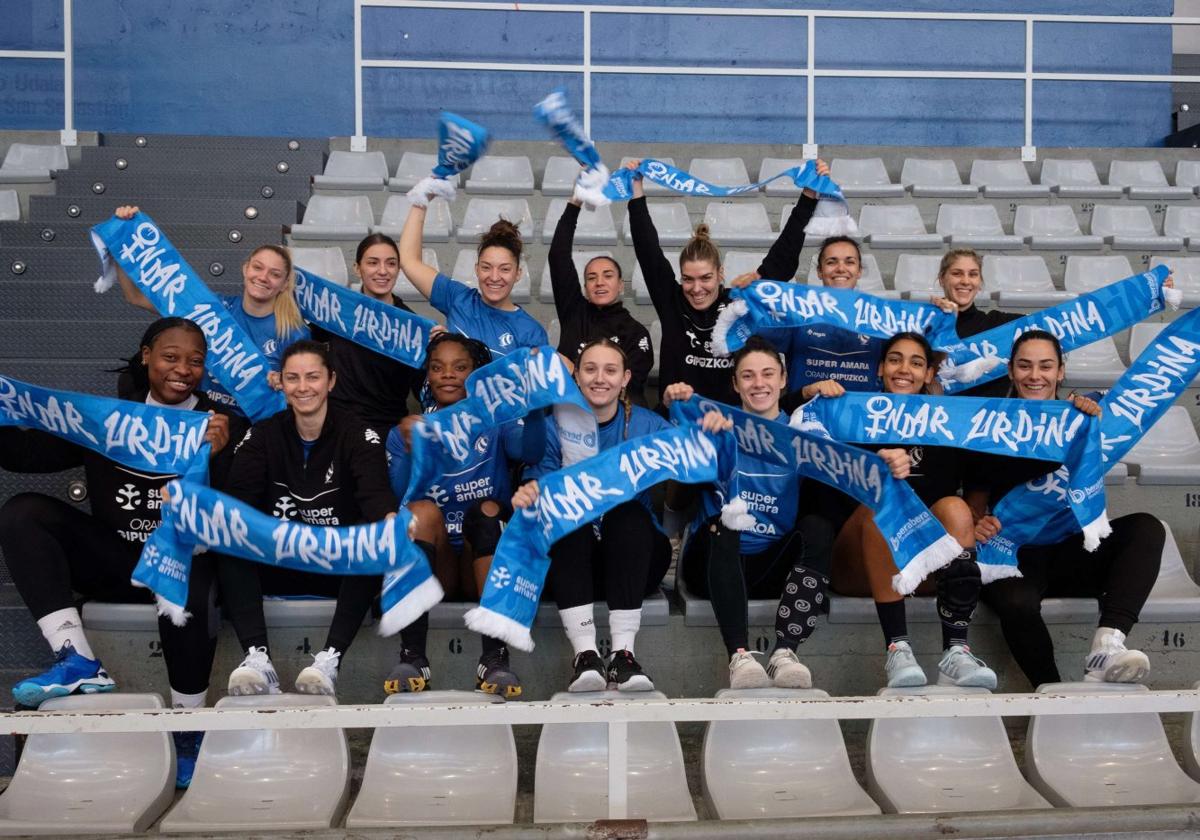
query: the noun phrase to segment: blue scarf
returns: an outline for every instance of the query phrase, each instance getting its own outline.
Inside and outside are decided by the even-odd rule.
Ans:
[[[727,405],[693,397],[690,401],[671,403],[672,419],[677,422],[695,419],[710,410],[717,410],[733,418],[739,449],[780,468],[793,470],[800,478],[813,479],[834,487],[871,509],[880,532],[885,535],[899,571],[893,578],[893,589],[902,594],[913,592],[923,579],[961,553],[961,547],[928,510],[907,482],[893,478],[885,462],[876,454],[830,438],[816,430],[769,421]]]
[[[930,304],[880,298],[855,290],[767,280],[761,280],[731,291],[732,302],[721,312],[713,331],[714,353],[726,355],[740,349],[750,336],[768,329],[797,328],[813,324],[825,325],[869,336],[886,339],[899,332],[918,332],[926,335],[934,346],[958,340],[955,330],[956,316]]]
[[[324,527],[274,518],[230,496],[189,481],[172,481],[168,486],[170,500],[162,507],[162,524],[147,541],[132,578],[156,592],[160,610],[181,626],[189,616],[183,609],[187,601],[192,554],[195,548],[212,549],[251,561],[300,571],[339,575],[384,575],[381,599],[383,614],[379,630],[381,635],[392,635],[440,602],[443,594],[424,553],[407,537],[412,515],[406,510],[380,522],[340,527]]]
[[[1120,280],[1074,299],[1031,314],[962,340],[957,339],[944,343],[932,342],[935,348],[949,354],[940,367],[938,375],[946,394],[953,394],[1004,376],[1014,341],[1023,333],[1033,329],[1045,330],[1058,338],[1065,353],[1118,333],[1164,309],[1165,304],[1177,309],[1182,297],[1180,291],[1162,286],[1171,271],[1163,264],[1147,272]]]
[[[539,478],[539,498],[532,507],[515,512],[499,541],[479,607],[468,612],[464,619],[471,630],[498,638],[519,649],[527,651],[534,649],[530,632],[548,569],[550,546],[568,534],[592,522],[651,486],[670,480],[691,484],[726,481],[734,468],[737,449],[731,434],[709,435],[693,424],[634,438],[587,459]]]
[[[97,292],[107,291],[116,280],[115,266],[119,265],[162,316],[181,316],[196,323],[207,337],[206,368],[255,423],[285,409],[284,396],[270,387],[267,377],[270,366],[254,342],[232,318],[219,298],[211,292],[198,275],[184,260],[157,225],[146,214],[138,212],[130,221],[113,218],[91,228],[92,241],[101,258],[102,274],[95,287]]]
[[[351,290],[298,267],[295,271],[296,283],[296,299],[302,314],[307,321],[332,333],[408,366],[418,368],[424,364],[426,347],[434,322],[393,305]],[[352,323],[348,326],[345,317],[349,317]]]
[[[485,153],[490,141],[490,136],[487,130],[481,126],[454,113],[444,111],[439,114],[438,141],[438,162],[433,171],[433,175],[440,179],[447,179],[465,170]]]
[[[554,134],[574,159],[589,170],[594,170],[603,166],[601,158],[593,142],[585,134],[582,127],[567,104],[565,87],[554,90],[534,107],[534,117]]]
[[[834,439],[856,443],[944,446],[1016,457],[1062,462],[1070,471],[1071,477],[1065,486],[1076,529],[1082,529],[1093,548],[1110,530],[1105,509],[1105,496],[1101,463],[1100,419],[1087,416],[1067,401],[1034,401],[1019,399],[921,396],[917,395],[848,393],[836,398],[815,398],[801,407],[801,423],[819,423]],[[983,569],[985,580],[996,578],[988,576],[996,569]]]
[[[1143,352],[1100,402],[1103,413],[1099,420],[1102,464],[1100,470],[1105,472],[1119,461],[1163,415],[1200,372],[1200,309],[1194,309],[1169,324]],[[1007,569],[1005,576],[1018,576],[1017,553],[1022,545],[1053,545],[1081,530],[1068,505],[1074,501],[1070,471],[1065,467],[1012,489],[995,505],[993,513],[1001,524],[1001,533],[979,546],[978,561]]]

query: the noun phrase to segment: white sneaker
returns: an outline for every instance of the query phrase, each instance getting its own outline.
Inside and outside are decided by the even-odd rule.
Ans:
[[[753,653],[746,651],[740,651],[733,654],[729,662],[730,684],[730,689],[754,689],[771,687],[773,683],[770,677]]]
[[[230,674],[227,689],[229,695],[260,695],[280,693],[280,685],[278,676],[265,647],[250,647],[242,663]]]
[[[885,673],[887,680],[887,687],[891,688],[900,687],[917,687],[926,685],[927,681],[924,671],[917,662],[908,641],[898,641],[888,645],[885,666]]]
[[[295,687],[297,692],[307,694],[333,696],[338,673],[340,653],[332,647],[315,653],[313,664],[305,668],[296,676]]]
[[[951,685],[963,687],[980,687],[993,690],[997,687],[997,675],[982,660],[970,653],[969,646],[956,644],[947,649],[938,665],[939,676],[937,685]]]
[[[784,688],[807,689],[812,687],[812,680],[810,670],[800,662],[795,652],[788,648],[778,648],[772,653],[767,666],[767,672],[776,687]]]
[[[1125,643],[1125,633],[1114,629],[1101,634],[1085,662],[1085,681],[1098,681],[1120,683],[1133,683],[1140,682],[1148,676],[1150,669],[1149,658],[1142,651],[1126,649]]]

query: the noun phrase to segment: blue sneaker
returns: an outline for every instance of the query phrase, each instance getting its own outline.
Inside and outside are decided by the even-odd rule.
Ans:
[[[98,660],[89,659],[77,653],[71,644],[67,644],[59,651],[54,665],[44,673],[18,682],[12,690],[15,701],[24,706],[36,708],[48,699],[79,693],[88,694],[115,690],[115,683]]]
[[[183,790],[188,788],[193,776],[199,750],[204,732],[172,732],[175,747],[177,768],[175,785],[177,789]]]

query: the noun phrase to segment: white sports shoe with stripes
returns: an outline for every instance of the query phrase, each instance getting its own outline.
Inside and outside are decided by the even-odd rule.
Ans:
[[[1084,680],[1089,681],[1123,683],[1136,683],[1146,678],[1151,670],[1148,657],[1141,651],[1127,649],[1124,643],[1126,638],[1123,632],[1113,629],[1106,629],[1104,633],[1099,633],[1093,643],[1093,648],[1086,658]]]
[[[230,674],[227,689],[229,695],[253,695],[280,694],[280,686],[278,676],[265,647],[250,647],[242,663]]]

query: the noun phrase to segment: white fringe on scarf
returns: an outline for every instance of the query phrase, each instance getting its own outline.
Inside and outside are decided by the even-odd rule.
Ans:
[[[749,514],[747,502],[739,496],[730,501],[721,508],[721,521],[728,529],[739,531],[746,531],[752,528],[755,522],[754,517]]]
[[[610,177],[610,173],[606,165],[600,164],[596,168],[583,171],[578,177],[574,189],[573,198],[577,199],[588,209],[593,210],[611,204],[611,200],[604,194],[603,189]]]
[[[893,590],[902,595],[912,594],[923,580],[935,571],[948,565],[950,561],[962,554],[963,548],[955,539],[947,534],[930,545],[913,557],[892,579]]]
[[[445,198],[447,202],[453,202],[457,192],[454,183],[449,180],[429,175],[418,182],[408,191],[407,197],[413,207],[427,208],[432,198],[440,197]]]
[[[738,319],[745,316],[748,312],[748,304],[743,300],[738,299],[730,302],[719,315],[716,323],[713,328],[712,337],[712,345],[714,354],[721,356],[728,356],[732,352],[727,344],[728,333]]]
[[[432,575],[416,587],[398,603],[383,614],[378,627],[378,635],[385,637],[394,635],[419,618],[444,598],[444,592],[438,580]]]
[[[805,233],[811,237],[859,236],[859,230],[846,202],[830,198],[822,198],[818,202],[813,215],[805,228]]]
[[[978,563],[982,583],[987,584],[999,580],[1009,578],[1019,578],[1023,576],[1016,564],[992,564]]]
[[[514,620],[484,607],[480,606],[468,611],[464,617],[466,625],[472,631],[499,639],[511,647],[530,653],[535,647],[529,628]]]

